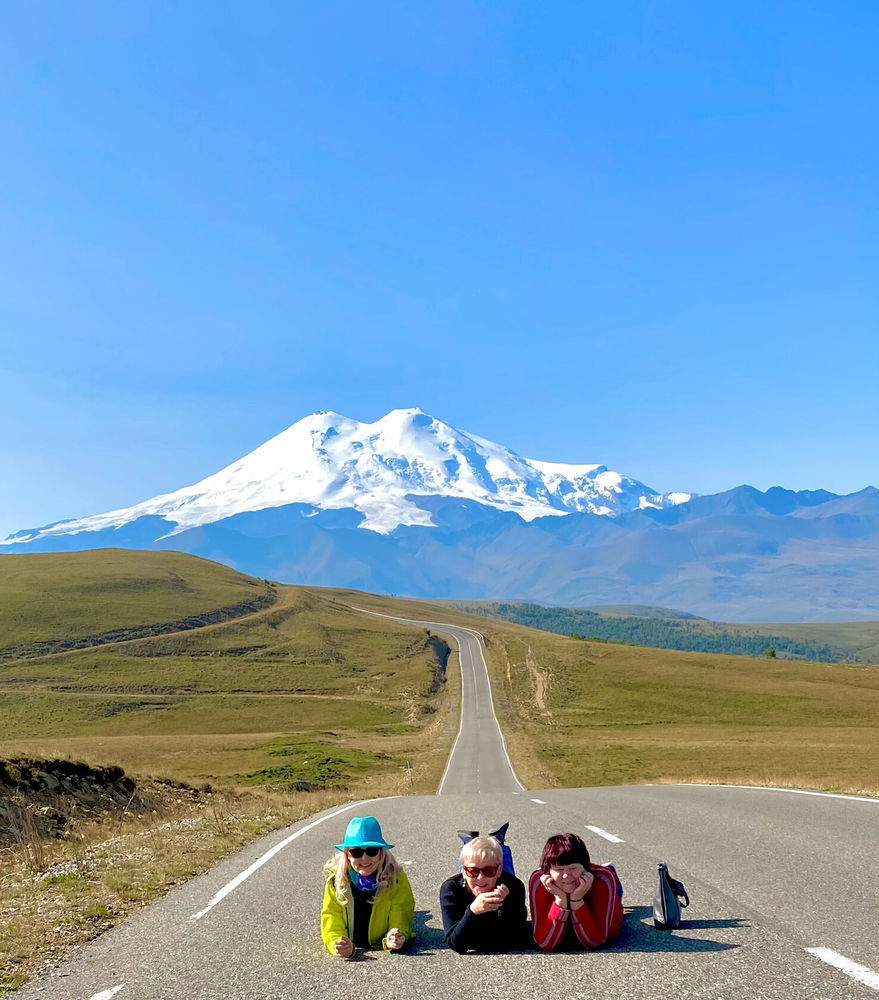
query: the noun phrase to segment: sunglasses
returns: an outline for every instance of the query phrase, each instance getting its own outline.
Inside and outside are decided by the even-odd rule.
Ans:
[[[364,854],[372,859],[377,856],[381,850],[381,848],[376,846],[371,846],[369,847],[351,847],[347,848],[347,852],[350,857],[357,859],[361,858]]]
[[[495,876],[501,866],[497,865],[479,867],[462,865],[463,872],[470,878],[477,878],[481,875],[488,878]]]

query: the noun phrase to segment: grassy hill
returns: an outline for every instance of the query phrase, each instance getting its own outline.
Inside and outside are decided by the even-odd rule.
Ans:
[[[595,785],[633,782],[700,781],[778,785],[877,794],[876,748],[879,737],[879,669],[874,665],[811,662],[667,650],[572,639],[495,619],[470,615],[445,605],[356,594],[359,606],[413,618],[445,620],[475,628],[484,635],[496,706],[518,774],[529,787]],[[341,599],[354,599],[354,592],[336,592]]]
[[[634,606],[609,606],[598,609],[551,607],[523,602],[453,601],[448,604],[472,614],[486,615],[573,637],[670,649],[761,656],[770,646],[778,657],[833,662],[879,662],[879,622],[860,622],[805,624],[745,624],[716,622],[661,608]]]
[[[105,549],[86,552],[0,555],[0,652],[36,643],[91,638],[117,630],[167,623],[241,605],[259,599],[265,592],[265,583],[217,563],[180,553]]]
[[[0,662],[0,757],[17,753],[83,757],[96,764],[119,764],[135,774],[160,773],[187,779],[315,788],[343,786],[359,793],[435,789],[457,726],[457,660],[453,653],[445,682],[436,645],[426,631],[354,612],[350,604],[404,617],[457,622],[482,631],[498,710],[521,779],[533,787],[666,780],[712,780],[877,791],[875,751],[879,713],[879,670],[872,666],[686,652],[573,639],[436,604],[323,588],[276,586],[275,603],[235,619],[182,631]],[[94,609],[83,610],[102,580],[99,564],[85,567],[85,600],[76,600],[76,578],[62,557],[39,556],[46,579],[31,575],[15,598],[19,607],[34,608],[28,634],[58,637],[65,627],[57,607],[49,624],[41,620],[36,591],[52,587],[53,558],[60,560],[71,617],[85,630],[103,625]],[[203,574],[217,573],[219,586],[244,586],[250,579],[198,559],[171,553],[130,553],[131,557],[150,556],[153,575],[143,579],[144,615],[155,625],[171,566],[182,589],[209,593]],[[77,559],[105,559],[106,553],[79,553]],[[168,601],[165,614],[178,615],[179,606]]]
[[[14,639],[53,642],[122,626],[136,633],[141,624],[153,635],[36,655],[33,641],[13,649],[4,638],[5,659],[0,660],[0,756],[24,754],[83,758],[94,764],[118,764],[134,774],[159,773],[187,780],[308,788],[374,785],[377,790],[434,790],[458,721],[452,717],[446,734],[447,701],[439,648],[425,632],[353,612],[328,594],[295,587],[275,587],[271,604],[220,622],[163,633],[183,612],[204,613],[265,592],[265,583],[204,560],[182,554],[111,551],[0,557],[4,613]]]

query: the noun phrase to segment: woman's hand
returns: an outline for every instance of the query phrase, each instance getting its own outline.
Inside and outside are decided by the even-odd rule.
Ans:
[[[587,894],[590,890],[594,882],[594,876],[591,872],[587,872],[582,875],[576,888],[571,891],[569,895],[571,902],[578,902],[584,899]]]
[[[504,885],[498,885],[495,889],[488,892],[478,894],[470,905],[471,911],[475,914],[481,914],[498,910],[501,906],[509,893],[509,888]]]
[[[352,941],[346,937],[337,938],[333,943],[333,947],[337,955],[343,958],[349,958],[354,952],[354,946]]]
[[[385,937],[385,944],[388,950],[394,951],[402,948],[406,939],[404,934],[397,928],[391,928]]]
[[[567,908],[567,894],[551,877],[547,872],[540,876],[540,880],[543,885],[555,898],[563,908]]]

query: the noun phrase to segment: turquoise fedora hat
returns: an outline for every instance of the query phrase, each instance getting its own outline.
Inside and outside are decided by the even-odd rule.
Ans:
[[[366,847],[373,846],[391,849],[394,845],[387,842],[384,838],[378,820],[372,816],[365,817],[354,817],[350,820],[346,829],[344,840],[340,843],[334,845],[337,850],[343,850],[349,847]]]

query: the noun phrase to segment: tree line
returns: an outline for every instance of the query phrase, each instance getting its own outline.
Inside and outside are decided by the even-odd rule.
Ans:
[[[679,650],[754,656],[778,656],[836,663],[847,658],[846,654],[826,644],[782,635],[748,634],[724,629],[722,624],[690,620],[636,617],[632,616],[611,617],[587,610],[522,603],[498,603],[489,605],[468,605],[466,610],[471,613],[479,613],[582,640],[614,642]]]

